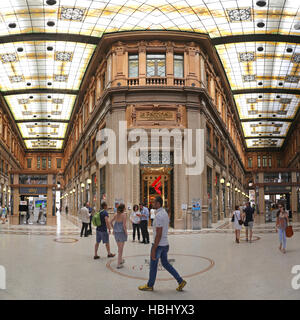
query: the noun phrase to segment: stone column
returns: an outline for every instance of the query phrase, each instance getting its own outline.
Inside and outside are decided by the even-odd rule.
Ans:
[[[98,162],[97,161],[96,170],[96,179],[97,183],[96,188],[96,210],[100,210],[101,205],[100,192],[100,170]]]
[[[212,223],[216,223],[218,220],[217,212],[216,207],[216,173],[215,162],[212,169],[212,181],[213,179],[212,188]]]
[[[174,167],[174,179],[173,183],[174,189],[174,209],[175,213],[174,218],[174,228],[178,229],[182,229],[186,228],[187,229],[191,228],[189,216],[186,211],[184,216],[181,206],[183,204],[188,204],[188,177],[185,173],[185,165],[175,164]]]
[[[223,190],[224,184],[220,183],[219,186],[220,184],[220,194],[219,199],[220,199],[219,203],[220,213],[220,220],[223,220],[225,216],[225,213],[226,207],[224,207],[224,203],[225,191],[223,194]],[[224,178],[223,177],[222,172],[220,175],[220,179]]]
[[[168,43],[167,49],[166,52],[166,69],[167,85],[169,86],[173,86],[174,84],[174,56],[173,47],[171,43]]]
[[[202,228],[207,228],[209,227],[208,208],[207,185],[207,169],[206,148],[206,142],[207,138],[206,127],[206,119],[205,115],[201,112],[200,113],[200,128],[204,130],[204,136],[203,165],[203,171],[199,178],[198,177],[200,184],[200,198],[202,202]]]
[[[293,216],[295,216],[297,212],[297,186],[292,186],[291,197],[291,209]],[[296,172],[293,172],[292,171],[291,176],[292,183],[296,183],[297,181],[297,179]]]
[[[201,176],[197,175],[188,175],[187,178],[187,187],[189,192],[188,195],[188,201],[189,207],[192,203],[193,198],[194,199],[198,199],[202,200],[202,213],[206,215],[205,209],[206,210],[208,209],[204,208],[203,207],[203,202],[205,206],[205,203],[203,199],[201,199],[201,194],[203,194],[203,186],[201,178]],[[188,128],[191,129],[195,129],[202,128],[203,124],[203,122],[201,119],[200,112],[197,110],[188,110],[187,113],[187,118]],[[195,154],[196,145],[195,136],[193,136],[193,142],[192,146],[193,154]],[[204,149],[205,142],[203,145],[204,150],[203,151],[203,155],[205,158],[205,147]],[[205,220],[206,219],[202,217],[202,226],[203,224],[203,219]]]
[[[53,196],[52,187],[48,187],[47,190],[47,225],[56,225],[56,216],[54,216],[52,215],[53,205]],[[52,177],[52,175],[50,174],[48,174],[48,185],[53,184]]]
[[[200,63],[199,61],[200,67],[200,79],[201,85],[199,86],[204,87],[207,85],[206,81],[206,77],[205,62],[203,57],[201,53],[199,56]]]
[[[265,214],[265,205],[264,192],[264,188],[265,187],[261,186],[259,188],[259,210],[260,214]],[[258,181],[259,183],[263,183],[264,179],[264,176],[262,172],[258,173]]]
[[[127,197],[127,189],[133,187],[128,178],[128,164],[119,164],[119,140],[120,136],[119,129],[119,121],[125,121],[125,110],[113,110],[112,113],[107,116],[107,128],[112,129],[115,133],[117,138],[116,158],[116,164],[111,164],[107,163],[107,184],[108,188],[107,197],[109,202],[109,206],[112,208],[114,204],[114,199],[122,199],[126,204],[129,200]]]
[[[118,42],[117,46],[115,47],[114,54],[114,59],[116,60],[114,64],[115,68],[117,69],[113,71],[113,72],[115,76],[115,79],[113,79],[113,85],[116,86],[126,86],[127,84],[127,78],[126,80],[128,69],[128,55],[126,49],[125,51],[125,46],[122,42]]]
[[[198,51],[196,47],[195,48],[195,43],[192,42],[186,47],[185,52],[185,62],[186,60],[185,66],[187,67],[186,78],[186,85],[189,86],[196,86],[198,82],[197,79],[198,81],[196,74],[196,66],[199,67],[199,62],[198,64],[199,59],[196,59],[196,52]]]
[[[13,206],[13,210],[12,214],[13,214],[10,218],[10,223],[14,225],[18,225],[19,223],[19,209],[20,199],[19,188],[14,188],[13,193],[13,201],[14,205]],[[19,184],[19,174],[14,174],[13,181],[13,183],[14,185]]]
[[[139,43],[139,85],[145,85],[146,83],[146,45],[143,41]]]

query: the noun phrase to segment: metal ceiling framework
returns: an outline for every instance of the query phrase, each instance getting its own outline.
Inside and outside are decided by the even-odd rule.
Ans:
[[[225,71],[232,90],[244,133],[245,140],[248,148],[280,148],[288,135],[299,112],[300,100],[300,5],[293,0],[268,0],[264,1],[246,0],[93,0],[0,0],[0,63],[2,70],[0,77],[0,91],[12,114],[28,149],[46,149],[61,150],[75,103],[87,68],[103,34],[126,31],[145,30],[159,30],[180,31],[207,34],[215,47]]]

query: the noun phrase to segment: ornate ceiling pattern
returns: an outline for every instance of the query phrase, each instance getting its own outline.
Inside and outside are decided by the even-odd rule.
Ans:
[[[298,36],[300,35],[300,4],[294,0],[179,0],[2,0],[0,4],[0,63],[2,70],[0,77],[0,89],[17,123],[28,149],[61,149],[76,97],[89,62],[97,45],[92,38],[100,38],[104,33],[137,30],[161,30],[184,31],[209,34],[221,59],[234,95],[248,147],[281,147],[299,108],[300,52]],[[66,34],[77,36],[77,40],[65,39]],[[277,41],[269,37],[275,35],[281,36]],[[39,40],[30,39],[30,35],[39,36]],[[53,40],[47,40],[51,34]]]

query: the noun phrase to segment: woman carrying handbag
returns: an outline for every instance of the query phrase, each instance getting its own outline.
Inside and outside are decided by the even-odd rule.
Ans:
[[[235,206],[235,211],[233,212],[232,221],[234,224],[235,233],[236,239],[236,243],[239,243],[240,241],[240,232],[242,228],[243,221],[242,220],[241,213],[239,209],[239,205]]]
[[[279,204],[278,209],[279,207],[279,210],[277,214],[276,227],[276,232],[279,232],[279,240],[280,244],[279,249],[281,252],[286,253],[286,236],[287,238],[286,230],[287,228],[290,229],[288,225],[288,213],[285,209],[284,205],[283,204]]]

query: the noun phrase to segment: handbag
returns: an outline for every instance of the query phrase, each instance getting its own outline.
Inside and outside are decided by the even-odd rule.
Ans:
[[[234,212],[231,220],[233,223],[235,219],[235,214]],[[242,225],[243,224],[243,220],[239,219],[241,220],[238,220],[239,225]]]
[[[291,237],[293,236],[293,229],[291,225],[290,225],[286,227],[286,237],[290,238]]]

